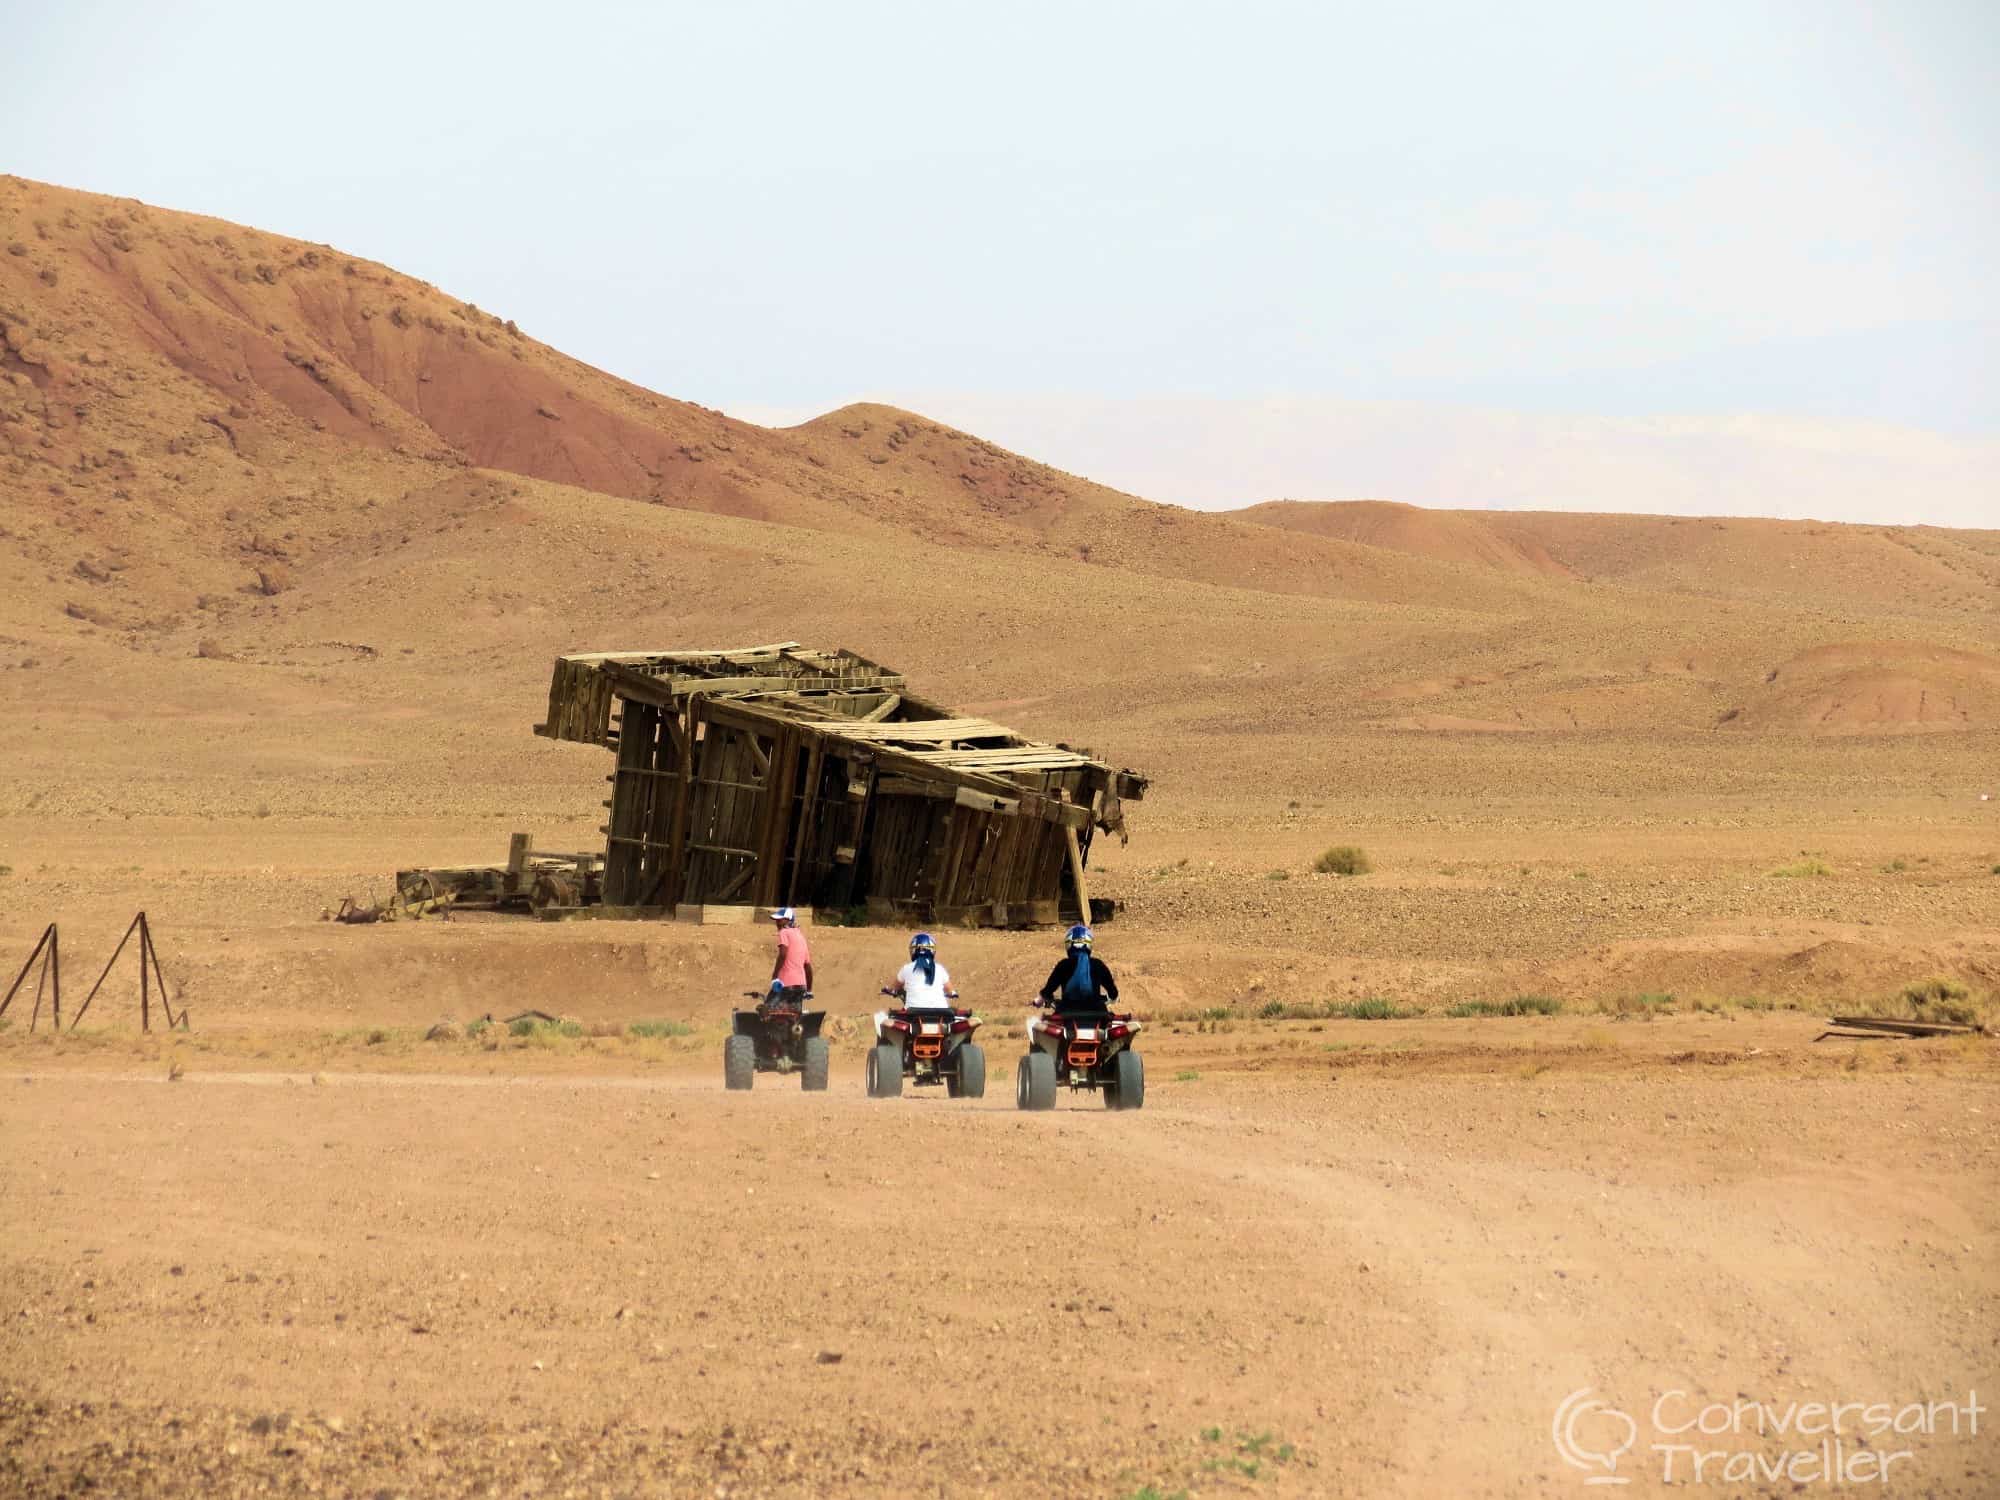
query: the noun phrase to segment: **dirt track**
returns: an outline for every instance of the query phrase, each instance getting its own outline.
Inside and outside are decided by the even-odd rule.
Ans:
[[[1548,1430],[1556,1403],[1585,1385],[1634,1410],[1675,1387],[1704,1397],[1918,1399],[1989,1385],[2000,1306],[2000,1145],[1990,1062],[1981,1051],[1779,1055],[1675,1066],[1667,1021],[1615,1072],[1536,1045],[1531,1023],[1498,1023],[1486,1056],[1334,1070],[1260,1035],[1242,1056],[1195,1034],[1162,1039],[1147,1111],[1114,1116],[1085,1099],[1045,1117],[927,1097],[871,1105],[846,1051],[827,1097],[778,1086],[729,1097],[692,1052],[652,1077],[549,1077],[511,1056],[497,1075],[274,1074],[11,1072],[0,1087],[0,1200],[7,1204],[0,1473],[9,1492],[250,1492],[903,1494],[1366,1493],[1559,1494],[1583,1478],[1557,1461]],[[1990,1439],[1921,1444],[1923,1493],[1989,1495],[2000,1473]]]

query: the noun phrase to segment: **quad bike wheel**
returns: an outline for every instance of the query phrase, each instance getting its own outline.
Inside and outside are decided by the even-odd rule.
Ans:
[[[752,1089],[755,1075],[755,1056],[754,1043],[749,1036],[733,1035],[725,1040],[724,1056],[726,1089],[733,1091],[746,1091]]]
[[[819,1037],[812,1037],[805,1040],[802,1070],[802,1090],[807,1091],[823,1091],[827,1089],[830,1060],[830,1048],[827,1040]]]
[[[983,1051],[977,1044],[966,1042],[959,1048],[956,1074],[947,1078],[947,1091],[950,1097],[977,1099],[982,1098],[985,1090],[986,1069]]]
[[[1102,1090],[1107,1108],[1118,1110],[1131,1110],[1143,1108],[1145,1088],[1143,1060],[1138,1053],[1127,1050],[1116,1054],[1112,1060],[1112,1076],[1104,1085]]]
[[[1023,1056],[1017,1070],[1017,1108],[1024,1110],[1046,1110],[1054,1107],[1057,1083],[1054,1057],[1037,1049]]]
[[[887,1044],[879,1044],[871,1049],[866,1064],[867,1091],[870,1097],[877,1098],[899,1097],[902,1091],[903,1074],[901,1053],[897,1047]]]

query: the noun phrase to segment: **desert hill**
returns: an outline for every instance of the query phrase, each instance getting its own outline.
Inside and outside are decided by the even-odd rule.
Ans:
[[[1767,599],[1841,605],[1990,619],[2000,581],[2000,531],[1972,531],[1920,526],[1896,527],[1777,520],[1551,512],[1443,511],[1383,501],[1312,502],[1282,501],[1254,505],[1232,514],[1300,534],[1359,542],[1440,560],[1720,598]]]
[[[439,289],[335,249],[137,203],[0,178],[1,629],[15,695],[138,667],[137,701],[201,703],[234,668],[258,665],[242,691],[274,691],[280,674],[371,673],[387,704],[442,666],[447,692],[477,663],[488,692],[531,705],[545,657],[570,645],[816,635],[858,646],[1056,733],[1080,710],[1202,785],[1234,785],[1232,738],[1254,734],[1303,780],[1329,732],[1432,736],[1508,732],[1848,735],[1990,729],[2000,533],[1646,517],[1427,511],[1383,502],[1266,505],[1228,516],[1157,505],[1071,476],[906,411],[857,404],[789,429],[764,429],[595,371]]]
[[[83,592],[62,605],[86,619],[130,628],[246,588],[277,591],[315,557],[377,531],[367,512],[477,468],[633,500],[829,532],[1092,561],[1174,577],[1220,578],[1288,592],[1385,599],[1439,592],[1441,573],[1421,560],[1331,539],[1278,538],[1240,521],[1152,504],[1061,473],[904,411],[857,405],[788,431],[765,429],[640,389],[543,346],[505,319],[382,266],[321,246],[137,203],[0,178],[0,444],[11,485],[36,501],[14,533],[45,564],[90,584],[118,583],[117,600]],[[1501,605],[1510,592],[1481,579],[1447,589]],[[156,545],[131,545],[141,527]]]

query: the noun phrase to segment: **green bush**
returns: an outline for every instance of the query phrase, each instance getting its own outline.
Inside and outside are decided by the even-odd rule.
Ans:
[[[1548,1016],[1559,1013],[1563,1009],[1561,1001],[1553,997],[1538,995],[1521,995],[1499,1002],[1479,1000],[1460,1002],[1448,1008],[1447,1016],[1457,1018],[1480,1017],[1516,1017],[1532,1015]]]
[[[1415,1013],[1400,1008],[1387,998],[1371,997],[1347,1004],[1339,1008],[1339,1014],[1347,1019],[1362,1020],[1383,1020],[1408,1018]]]
[[[646,1020],[632,1023],[628,1029],[629,1035],[638,1038],[682,1037],[692,1035],[695,1029],[687,1023],[674,1020]]]
[[[1768,873],[1775,878],[1817,878],[1830,876],[1833,872],[1824,862],[1816,858],[1804,858],[1772,870]]]

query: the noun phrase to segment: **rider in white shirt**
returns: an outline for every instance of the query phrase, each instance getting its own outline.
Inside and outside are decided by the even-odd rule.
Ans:
[[[948,970],[937,960],[935,939],[928,932],[919,932],[912,937],[910,944],[910,959],[897,974],[893,989],[906,1009],[950,1010],[956,995]],[[881,1041],[887,1011],[875,1015],[877,1039]]]

